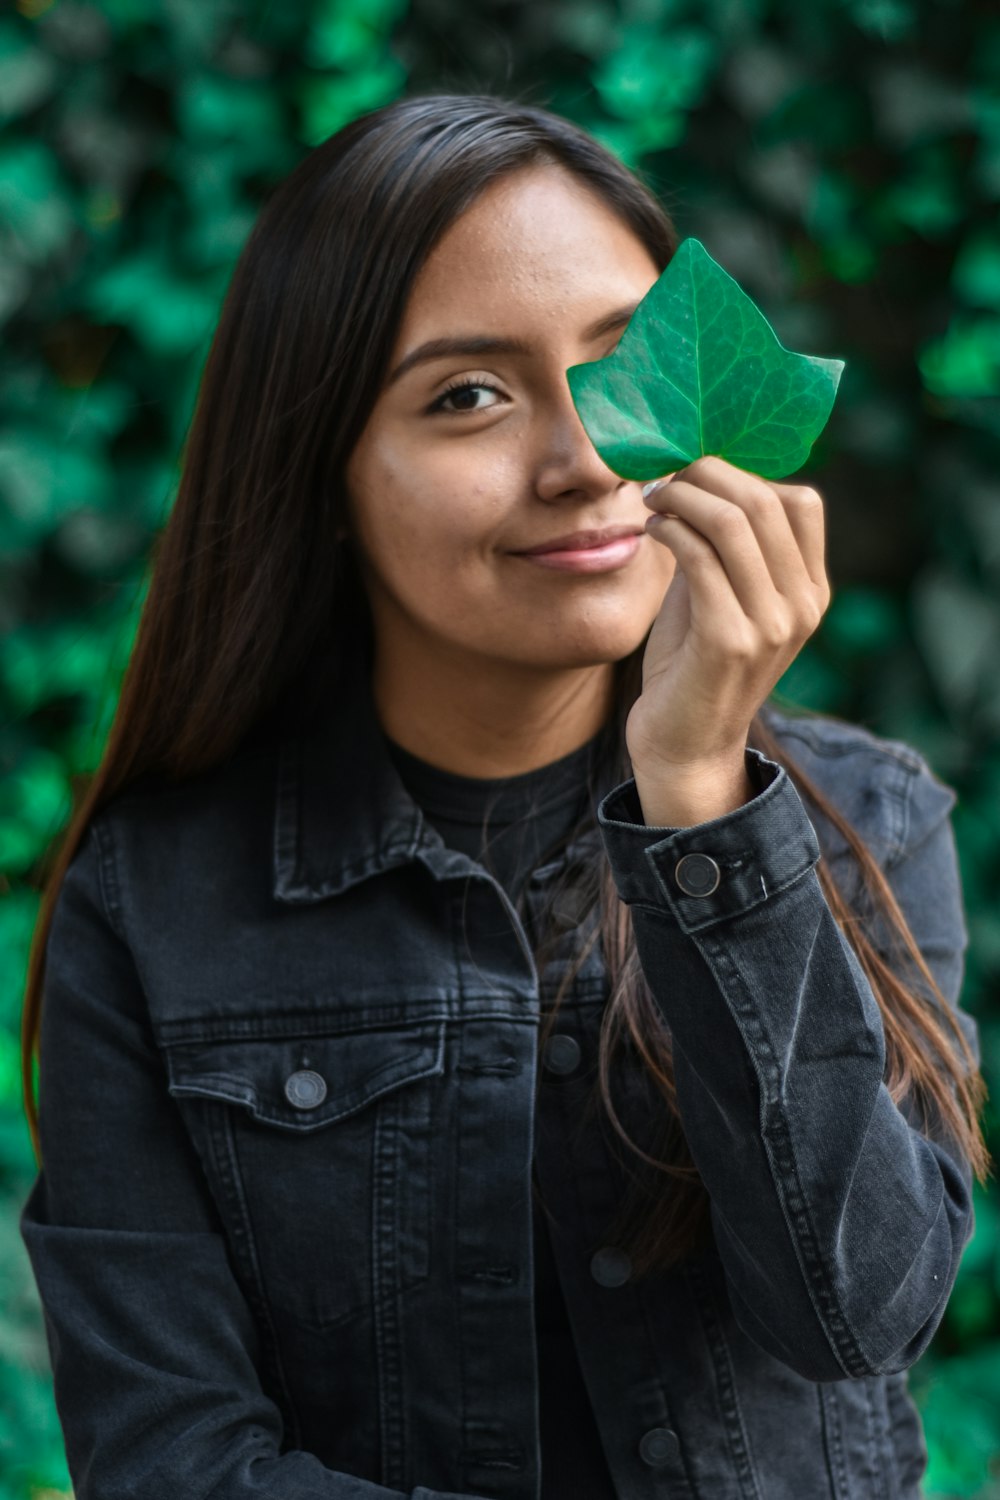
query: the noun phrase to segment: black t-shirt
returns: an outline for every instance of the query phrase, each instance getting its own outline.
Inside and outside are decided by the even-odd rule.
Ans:
[[[573,827],[590,800],[586,773],[596,763],[599,735],[564,758],[524,774],[503,778],[471,778],[446,772],[411,754],[387,737],[388,750],[406,788],[449,848],[458,849],[484,865],[505,889],[516,908],[530,874]],[[539,1405],[543,1500],[615,1500],[616,1493],[599,1440],[596,1422],[575,1350],[544,1214],[536,1210],[533,1216],[535,1276],[535,1318],[539,1382]]]

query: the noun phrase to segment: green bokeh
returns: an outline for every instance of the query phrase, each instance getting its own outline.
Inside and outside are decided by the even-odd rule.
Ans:
[[[687,236],[696,236],[763,309],[784,347],[847,360],[835,408],[801,478],[826,496],[833,601],[821,627],[780,681],[778,695],[916,744],[960,794],[954,816],[971,937],[963,1002],[979,1021],[988,1086],[1000,1091],[1000,152],[1000,15],[993,6],[931,0],[579,0],[512,6],[508,0],[310,0],[278,6],[241,0],[19,0],[0,23],[0,630],[0,1500],[52,1500],[69,1493],[38,1301],[16,1223],[34,1168],[21,1108],[17,1039],[27,946],[38,903],[30,872],[72,805],[74,779],[97,764],[132,639],[150,546],[176,494],[177,465],[208,341],[230,271],[265,195],[310,146],[358,114],[406,93],[487,88],[551,107],[584,125],[648,179]],[[910,1375],[929,1443],[928,1497],[1000,1497],[1000,1219],[994,1186],[977,1193],[977,1225],[937,1338]],[[991,1150],[1000,1152],[996,1104],[986,1112]]]

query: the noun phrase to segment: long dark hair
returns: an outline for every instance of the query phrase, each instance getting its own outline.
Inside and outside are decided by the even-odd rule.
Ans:
[[[358,118],[311,151],[269,196],[237,262],[206,363],[184,452],[178,498],[151,550],[149,585],[104,753],[39,874],[43,895],[29,958],[22,1033],[22,1071],[26,1114],[37,1160],[41,1158],[33,1080],[44,980],[44,950],[59,886],[92,816],[129,785],[146,778],[183,781],[216,766],[277,723],[306,732],[333,700],[343,661],[370,648],[372,623],[352,546],[339,541],[346,524],[344,467],[379,394],[413,281],[440,236],[487,186],[507,173],[536,164],[557,164],[584,182],[628,225],[662,270],[680,238],[651,187],[579,127],[543,109],[495,96],[443,94],[407,98]],[[615,1128],[652,1170],[674,1178],[671,1191],[651,1194],[630,1238],[637,1271],[670,1264],[699,1241],[708,1198],[687,1150],[675,1099],[670,1043],[638,964],[628,908],[619,900],[605,860],[594,899],[610,986],[600,1048],[600,1093]],[[867,881],[939,1004],[933,1005],[885,965],[820,861],[817,869],[827,902],[863,965],[881,1007],[887,1043],[886,1081],[895,1101],[909,1090],[938,1113],[983,1180],[990,1164],[977,1119],[986,1093],[972,1053],[905,924],[875,860],[843,818],[784,752],[759,713],[749,742],[786,768],[799,790],[846,838]],[[643,1153],[622,1128],[608,1088],[613,1050],[630,1037],[664,1123],[663,1152]],[[624,717],[640,690],[643,645],[615,666],[615,708],[606,728],[606,746],[618,780],[632,775],[624,740]],[[541,1026],[545,1042],[558,1004]]]

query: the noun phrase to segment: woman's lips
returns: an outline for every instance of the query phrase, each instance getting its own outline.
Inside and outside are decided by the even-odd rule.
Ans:
[[[635,533],[618,538],[601,546],[530,554],[514,554],[527,562],[558,570],[585,573],[603,572],[622,566],[635,555],[643,538],[644,533]]]

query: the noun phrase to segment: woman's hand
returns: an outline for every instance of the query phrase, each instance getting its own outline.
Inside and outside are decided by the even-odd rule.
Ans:
[[[647,531],[676,555],[676,570],[649,635],[644,653],[642,690],[626,722],[626,740],[647,825],[682,826],[731,811],[755,793],[746,775],[744,752],[752,717],[820,622],[833,595],[825,571],[824,503],[817,491],[808,487],[773,483],[716,457],[703,457],[660,482],[644,499],[655,514],[647,519]]]

